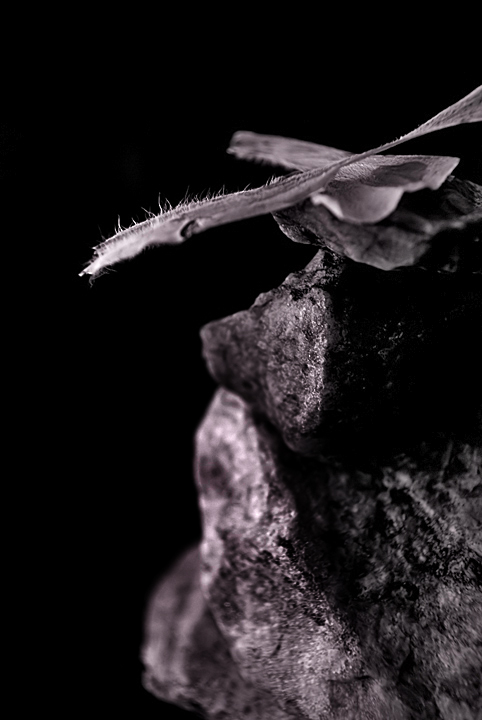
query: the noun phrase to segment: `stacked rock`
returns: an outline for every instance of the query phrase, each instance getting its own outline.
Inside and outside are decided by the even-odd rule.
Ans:
[[[280,287],[259,296],[251,308],[203,327],[202,336],[208,369],[220,386],[197,434],[195,466],[203,528],[202,544],[182,557],[152,595],[143,654],[146,687],[158,696],[214,720],[297,718],[304,720],[475,720],[482,717],[482,394],[481,371],[482,290],[476,252],[479,234],[472,232],[465,262],[437,265],[440,254],[428,252],[429,261],[389,271],[348,258],[328,241],[303,271],[290,275]],[[277,220],[296,224],[298,209]]]

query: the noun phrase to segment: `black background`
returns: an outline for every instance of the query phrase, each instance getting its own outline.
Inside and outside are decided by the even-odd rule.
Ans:
[[[169,15],[133,13],[100,25],[97,16],[64,19],[59,37],[29,49],[28,37],[17,49],[19,58],[29,51],[29,63],[14,62],[3,95],[5,102],[1,125],[2,193],[7,223],[6,244],[17,244],[18,257],[5,275],[13,281],[5,310],[6,324],[12,324],[11,358],[20,379],[12,381],[17,397],[9,417],[18,446],[12,483],[16,488],[14,547],[21,548],[19,602],[24,608],[18,632],[26,632],[28,668],[21,664],[17,709],[32,698],[52,716],[69,717],[81,711],[91,717],[179,718],[192,716],[155,699],[142,689],[139,655],[144,607],[152,586],[183,549],[200,537],[200,524],[192,475],[194,433],[216,388],[203,363],[198,329],[207,322],[248,307],[259,293],[278,285],[288,273],[304,267],[316,249],[289,242],[269,215],[214,229],[177,247],[157,248],[118,266],[92,283],[78,274],[91,256],[91,248],[114,232],[119,218],[123,227],[157,209],[159,198],[173,204],[211,189],[233,191],[263,184],[275,170],[237,161],[225,153],[232,133],[240,129],[296,137],[358,152],[403,134],[472,90],[481,81],[467,57],[447,52],[442,40],[436,50],[413,53],[390,41],[388,29],[342,35],[338,43],[306,14],[296,26],[287,18],[279,27],[241,19],[193,15],[183,8]],[[437,133],[396,150],[462,156],[456,175],[481,182],[479,124]],[[28,689],[39,672],[43,679],[35,692]]]

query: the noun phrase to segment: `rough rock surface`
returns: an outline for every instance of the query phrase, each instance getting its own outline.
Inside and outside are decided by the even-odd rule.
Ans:
[[[142,658],[146,669],[143,680],[146,689],[162,699],[215,720],[234,718],[246,720],[263,720],[275,711],[279,720],[288,720],[293,717],[277,706],[276,699],[260,690],[241,676],[229,653],[226,642],[216,625],[199,585],[199,548],[193,548],[185,553],[158,586],[152,596],[146,620],[146,640],[142,653]]]
[[[286,448],[275,431],[251,413],[242,399],[222,389],[216,397],[198,435],[197,474],[204,527],[202,585],[212,611],[238,665],[261,688],[268,690],[301,718],[441,718],[448,720],[479,717],[482,710],[482,644],[481,537],[482,509],[481,452],[465,444],[440,442],[439,447],[420,447],[420,458],[399,456],[388,467],[362,466],[302,457]]]
[[[320,251],[304,271],[290,275],[280,287],[259,297],[251,309],[210,324],[203,329],[204,352],[211,372],[224,388],[218,391],[197,434],[196,473],[203,524],[199,583],[195,552],[187,556],[154,595],[149,616],[145,654],[146,684],[159,696],[217,720],[289,718],[307,720],[478,720],[482,715],[482,470],[480,340],[482,325],[482,291],[480,277],[469,273],[433,273],[416,267],[389,273]]]
[[[271,693],[299,718],[403,718],[396,699],[392,703],[378,679],[370,676],[355,635],[332,597],[333,587],[324,533],[330,531],[321,514],[326,479],[318,463],[302,462],[285,450],[275,434],[256,424],[244,402],[226,391],[220,390],[198,434],[197,472],[204,529],[202,548],[202,585],[217,622],[239,667],[261,687]],[[308,491],[305,499],[306,513],[301,514],[293,488],[298,485],[302,493]],[[306,551],[315,552],[314,563],[307,563]],[[308,517],[309,532],[305,536],[301,527]]]
[[[441,431],[451,436],[463,416],[468,433],[474,431],[476,414],[480,408],[482,355],[480,344],[482,317],[482,285],[479,275],[433,273],[413,268],[388,273],[335,256],[329,251],[320,251],[303,271],[290,275],[280,287],[259,296],[250,309],[208,324],[202,330],[204,353],[210,373],[223,386],[238,394],[279,429],[287,446],[300,453],[315,454],[326,449],[327,444],[358,445],[366,451],[371,444],[381,448],[396,443],[405,451],[408,437]]]

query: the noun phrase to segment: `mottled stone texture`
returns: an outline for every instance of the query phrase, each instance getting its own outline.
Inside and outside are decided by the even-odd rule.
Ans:
[[[153,594],[146,620],[146,641],[141,655],[145,666],[144,684],[147,689],[160,698],[214,720],[237,718],[245,720],[264,720],[274,711],[279,720],[290,720],[293,716],[284,712],[277,704],[276,699],[256,687],[248,680],[243,679],[231,657],[227,644],[219,630],[200,588],[199,579],[199,548],[191,548],[176,564],[159,585]]]
[[[203,327],[204,352],[210,372],[220,384],[244,398],[256,412],[263,414],[279,429],[287,446],[300,453],[318,454],[334,443],[384,449],[388,442],[405,450],[408,436],[455,432],[473,433],[480,400],[482,352],[480,348],[482,313],[481,279],[479,275],[438,273],[412,268],[388,273],[320,251],[303,271],[290,275],[280,287],[259,296],[252,308]]]
[[[252,308],[204,327],[202,334],[208,368],[221,385],[196,436],[196,474],[203,524],[200,570],[192,550],[153,595],[144,651],[147,686],[163,698],[198,711],[208,719],[393,720],[479,720],[482,716],[482,496],[481,379],[482,292],[480,276],[463,272],[433,272],[414,267],[388,273],[324,251],[320,251],[304,271],[290,275],[279,288],[259,296]]]
[[[385,680],[370,675],[357,638],[333,594],[337,582],[329,562],[333,538],[331,520],[325,517],[327,470],[315,462],[304,461],[286,449],[275,433],[255,421],[245,403],[234,394],[220,390],[198,434],[197,472],[204,529],[202,548],[202,586],[219,627],[227,641],[233,657],[245,676],[252,678],[258,687],[270,692],[298,718],[348,718],[375,719],[404,717],[400,702],[384,690]]]
[[[219,392],[198,434],[197,471],[204,525],[202,583],[209,605],[239,667],[260,687],[270,692],[301,718],[443,718],[449,720],[480,717],[482,710],[481,674],[482,663],[481,522],[481,452],[466,444],[441,441],[438,447],[420,448],[420,457],[401,455],[385,466],[304,458],[285,447],[276,432],[260,419],[255,419],[243,400],[224,390]]]

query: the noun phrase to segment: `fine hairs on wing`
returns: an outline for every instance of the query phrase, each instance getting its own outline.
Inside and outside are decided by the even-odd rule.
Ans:
[[[166,244],[177,244],[192,236],[213,227],[243,219],[279,211],[296,205],[311,197],[314,204],[325,202],[324,191],[342,169],[371,157],[422,135],[463,123],[478,122],[482,120],[482,85],[412,131],[391,142],[359,154],[349,155],[324,165],[272,179],[264,186],[232,193],[219,192],[206,194],[203,198],[195,197],[183,200],[177,207],[160,208],[161,212],[118,232],[112,237],[94,249],[94,258],[80,274],[96,275],[104,267],[135,256],[150,246]],[[343,209],[336,199],[328,204],[328,209],[339,214],[349,222],[373,222],[373,216],[382,218],[384,209],[375,207],[375,215],[363,217],[359,212],[343,216]],[[336,155],[345,151],[334,151]],[[245,139],[250,133],[244,133]],[[359,190],[355,187],[355,195]]]

